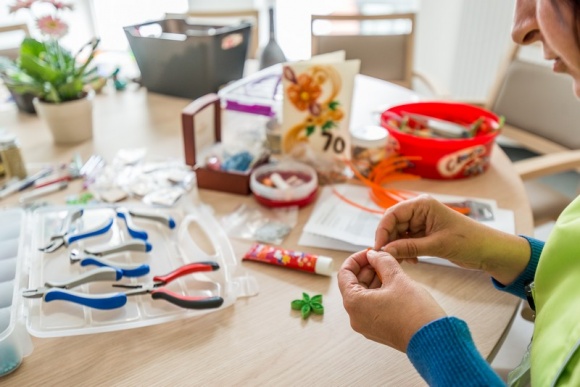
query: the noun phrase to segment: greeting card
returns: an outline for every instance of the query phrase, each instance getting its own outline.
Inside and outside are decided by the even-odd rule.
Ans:
[[[288,63],[283,66],[283,87],[284,93],[282,131],[282,152],[292,157],[315,164],[350,158],[349,124],[355,74],[359,72],[360,60],[353,60],[333,62],[326,62],[318,60],[293,63]]]

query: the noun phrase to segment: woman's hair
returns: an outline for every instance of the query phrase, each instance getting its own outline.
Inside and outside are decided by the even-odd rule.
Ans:
[[[573,25],[574,31],[574,36],[578,47],[580,50],[580,0],[552,0],[552,2],[559,13],[560,11],[558,2],[562,1],[566,2],[570,7],[573,15],[574,27]]]

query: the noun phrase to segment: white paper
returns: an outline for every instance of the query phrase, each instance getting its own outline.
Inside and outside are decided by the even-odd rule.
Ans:
[[[324,187],[315,207],[308,221],[304,227],[303,232],[298,242],[299,245],[332,249],[336,250],[354,252],[374,246],[374,237],[381,215],[364,211],[346,203],[333,193],[331,187]],[[458,202],[468,199],[484,202],[490,205],[494,214],[494,220],[480,222],[494,228],[509,233],[515,234],[514,211],[497,208],[497,203],[493,200],[477,198],[471,198],[447,195],[431,194],[435,198],[444,202]],[[334,185],[340,194],[361,205],[369,208],[381,210],[368,196],[368,188],[360,186],[346,184]],[[421,261],[457,267],[457,266],[444,259],[433,257],[418,257]]]

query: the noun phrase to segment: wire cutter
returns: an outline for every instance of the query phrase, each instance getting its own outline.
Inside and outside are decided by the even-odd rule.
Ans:
[[[169,290],[163,286],[182,276],[197,272],[214,271],[219,269],[219,263],[212,261],[207,261],[203,262],[197,262],[184,265],[173,271],[165,275],[157,276],[153,277],[153,282],[148,284],[112,284],[113,287],[133,289],[125,292],[126,296],[141,295],[150,293],[153,299],[162,299],[183,308],[194,309],[207,309],[220,307],[224,301],[222,297],[216,296],[211,297],[205,296],[186,296]]]
[[[68,280],[60,282],[54,281],[46,282],[42,288],[23,290],[22,295],[26,298],[43,298],[44,302],[49,302],[59,300],[71,302],[97,309],[107,310],[121,307],[125,305],[127,301],[127,297],[123,292],[104,294],[97,294],[93,295],[69,290],[70,289],[88,283],[98,281],[118,281],[122,276],[121,271],[108,267],[102,267],[85,273]]]
[[[111,229],[114,221],[114,217],[110,217],[101,224],[95,227],[95,228],[80,232],[70,232],[70,225],[66,230],[62,228],[60,232],[50,238],[51,242],[46,246],[38,249],[46,253],[51,253],[63,246],[67,247],[71,244],[77,241],[95,236],[102,235]],[[78,212],[72,213],[71,218],[77,219],[83,214],[78,215]],[[65,220],[65,225],[68,223]]]

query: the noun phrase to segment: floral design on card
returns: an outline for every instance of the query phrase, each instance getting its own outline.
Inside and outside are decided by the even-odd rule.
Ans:
[[[308,152],[328,158],[348,157],[349,146],[348,123],[355,74],[358,73],[359,61],[332,63],[315,63],[303,62],[284,65],[283,73],[284,104],[282,147],[284,153],[291,154]]]

